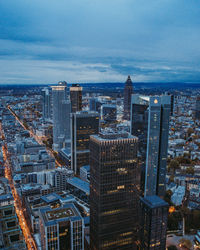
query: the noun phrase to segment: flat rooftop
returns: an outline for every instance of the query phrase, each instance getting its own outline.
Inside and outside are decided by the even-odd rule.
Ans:
[[[67,203],[62,206],[63,207],[55,208],[46,207],[40,209],[40,215],[43,221],[47,226],[59,223],[59,222],[64,221],[72,220],[72,221],[81,219],[81,217],[78,211],[74,205],[73,203]]]
[[[102,132],[97,135],[93,135],[90,137],[100,141],[104,141],[117,140],[132,139],[137,139],[137,137],[130,134],[126,132],[122,133],[111,132],[109,131],[110,132],[105,131],[107,132]]]
[[[81,190],[87,194],[91,193],[90,192],[90,187],[88,182],[84,181],[77,177],[74,177],[67,180],[67,182],[73,186]]]
[[[58,201],[60,198],[60,196],[55,193],[52,193],[45,196],[42,196],[41,199],[47,203],[50,203]]]
[[[147,196],[143,198],[140,199],[147,205],[152,208],[160,207],[164,206],[168,206],[168,203],[163,200],[159,197],[155,195],[151,196]]]
[[[70,217],[74,216],[75,214],[72,208],[63,208],[59,209],[57,211],[57,209],[53,211],[50,211],[46,212],[46,217],[48,221],[59,219],[63,218]]]

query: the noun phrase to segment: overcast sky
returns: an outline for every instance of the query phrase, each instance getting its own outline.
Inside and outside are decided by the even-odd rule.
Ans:
[[[200,78],[200,2],[196,0],[0,0],[0,83],[54,83],[63,79],[69,82],[124,82],[128,74],[132,76],[133,81],[166,81],[176,81],[199,82]]]

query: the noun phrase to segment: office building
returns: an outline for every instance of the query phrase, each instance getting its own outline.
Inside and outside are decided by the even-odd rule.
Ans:
[[[102,102],[98,100],[100,99],[97,98],[91,98],[89,102],[90,111],[95,111],[99,113],[101,112],[101,108]]]
[[[101,119],[105,122],[109,123],[111,122],[115,122],[117,118],[117,110],[116,105],[112,104],[102,104],[101,109]]]
[[[97,112],[87,111],[79,111],[81,112],[71,113],[71,167],[77,175],[78,174],[80,173],[80,167],[87,165],[89,165],[89,143],[90,135],[97,134],[98,134],[99,130],[99,115]]]
[[[55,151],[59,151],[62,147],[70,146],[66,144],[70,143],[70,119],[71,105],[69,100],[67,100],[66,89],[67,85],[66,82],[59,82],[57,86],[52,86],[52,91],[53,111],[53,147]]]
[[[58,250],[84,250],[84,223],[82,218],[77,209],[73,203],[65,203],[62,207],[56,208],[52,208],[48,207],[40,209],[39,216],[40,217],[39,221],[42,249],[47,250],[51,249]]]
[[[135,243],[137,240],[138,216],[139,193],[140,179],[137,161],[137,147],[138,139],[130,134],[124,133],[119,134],[111,133],[101,133],[98,135],[94,135],[90,137],[90,218],[90,242],[92,250],[107,249],[136,249]]]
[[[0,178],[0,249],[8,250],[11,249],[17,250],[18,249],[26,249],[26,245],[23,236],[18,220],[16,213],[15,214],[14,200],[13,196],[12,196],[8,181],[6,178]]]
[[[197,97],[196,101],[195,114],[195,118],[200,120],[200,96],[198,97]]]
[[[43,90],[42,88],[42,112],[43,118],[44,120],[49,119],[51,119],[51,94],[49,89],[48,88],[44,88]]]
[[[169,95],[165,96],[141,96],[136,94],[132,95],[131,114],[131,131],[132,135],[139,137],[139,150],[140,154],[144,167],[144,195],[157,195],[164,198],[165,190],[166,165],[167,163],[168,139],[169,127],[169,121],[171,109],[171,98]]]
[[[167,229],[168,207],[168,203],[167,203],[163,200],[157,196],[148,196],[140,199],[140,226],[141,224],[140,233],[140,249],[145,250],[162,250],[166,249],[166,235]]]
[[[70,88],[70,92],[71,108],[71,112],[74,113],[78,111],[81,111],[82,109],[82,87],[78,84],[72,84],[72,86]]]
[[[124,119],[126,120],[130,120],[131,104],[131,96],[133,93],[133,87],[132,82],[130,77],[129,75],[125,84],[124,93]]]
[[[174,102],[175,96],[174,95],[169,93],[170,92],[165,92],[165,95],[169,95],[171,98],[171,111],[170,115],[173,116],[174,110]]]

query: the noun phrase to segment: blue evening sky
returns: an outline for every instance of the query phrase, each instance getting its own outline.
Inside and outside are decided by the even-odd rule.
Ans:
[[[177,81],[198,82],[200,78],[200,2],[196,0],[0,0],[0,83],[54,83],[60,80],[65,80],[69,82],[124,82],[129,73],[134,81],[161,81]]]

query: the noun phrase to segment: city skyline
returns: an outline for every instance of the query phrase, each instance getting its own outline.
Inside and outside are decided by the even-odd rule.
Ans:
[[[171,1],[151,1],[126,0],[96,1],[63,1],[36,1],[28,3],[24,0],[15,1],[10,0],[0,2],[1,13],[0,58],[0,84],[21,83],[25,84],[38,83],[50,83],[65,79],[71,82],[124,82],[125,77],[130,74],[134,82],[154,82],[179,81],[198,82],[200,78],[199,65],[200,58],[199,41],[200,36],[198,2],[181,0]]]

